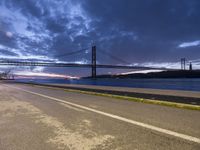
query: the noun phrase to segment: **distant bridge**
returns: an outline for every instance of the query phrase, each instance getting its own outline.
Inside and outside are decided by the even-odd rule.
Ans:
[[[86,68],[90,68],[94,65],[90,64],[85,64],[69,63],[47,63],[39,62],[23,61],[16,61],[4,60],[0,60],[0,65],[17,66],[35,66],[52,67],[71,67]],[[135,66],[131,66],[115,65],[110,65],[96,64],[96,68],[106,68],[110,69],[108,68],[119,69],[126,69],[143,70],[152,70],[157,69],[166,70],[170,70],[166,68],[155,68],[151,67]]]
[[[161,70],[171,70],[173,69],[165,68],[159,68],[140,66],[122,65],[116,65],[98,64],[96,62],[96,46],[93,46],[92,49],[92,59],[91,64],[87,64],[69,63],[57,63],[47,62],[49,63],[42,62],[24,61],[19,61],[7,60],[3,60],[5,59],[0,60],[0,65],[17,66],[35,66],[52,67],[74,67],[87,68],[91,68],[92,70],[92,77],[95,78],[96,78],[96,69],[99,68],[104,68],[121,69],[125,69],[142,70],[156,70],[154,69]],[[121,59],[111,55],[112,58],[118,60],[125,62],[125,61]],[[78,50],[80,51],[68,53],[68,55],[70,55],[78,53],[82,51]]]

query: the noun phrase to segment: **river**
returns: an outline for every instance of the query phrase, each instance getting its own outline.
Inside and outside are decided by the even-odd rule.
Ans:
[[[112,86],[128,87],[141,88],[163,89],[178,90],[179,90],[200,91],[200,78],[196,79],[70,79],[72,80],[64,79],[30,79],[32,80],[26,79],[17,79],[17,81],[30,82],[40,83],[67,84],[76,84],[93,85]]]

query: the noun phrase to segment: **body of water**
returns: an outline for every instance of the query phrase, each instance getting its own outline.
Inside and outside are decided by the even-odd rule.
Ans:
[[[29,82],[42,83],[65,84],[75,84],[90,85],[109,86],[131,87],[138,88],[146,88],[161,89],[180,90],[199,91],[200,91],[200,78],[197,79],[75,79],[71,80],[65,79],[34,79],[30,80],[26,79],[18,79],[17,81]]]

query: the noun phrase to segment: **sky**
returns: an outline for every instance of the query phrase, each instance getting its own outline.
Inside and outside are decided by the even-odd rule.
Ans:
[[[130,65],[139,65],[157,67],[180,68],[180,59],[184,57],[189,61],[193,61],[193,68],[200,69],[200,0],[108,0],[0,0],[0,59],[25,60],[47,62],[58,62],[90,63],[91,59],[91,45],[94,44],[97,46],[97,63],[102,64],[118,64],[126,65],[121,61],[117,61],[111,56],[114,56],[126,61]],[[47,75],[86,76],[90,74],[90,69],[70,68],[56,68],[34,67],[10,67],[15,74],[22,75],[40,74],[43,76]],[[97,71],[100,74],[110,73],[129,72],[126,70],[120,70],[102,69]],[[65,57],[64,54],[82,49],[87,49],[82,53]],[[9,69],[7,66],[0,66],[1,71]]]

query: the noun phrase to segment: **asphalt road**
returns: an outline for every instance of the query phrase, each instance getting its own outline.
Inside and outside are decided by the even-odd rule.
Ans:
[[[0,150],[75,150],[87,150],[91,149],[108,150],[116,149],[117,150],[175,150],[179,149],[184,150],[200,150],[200,111],[173,108],[169,107],[156,105],[133,102],[97,96],[68,92],[62,89],[58,89],[45,87],[26,85],[0,83]]]

